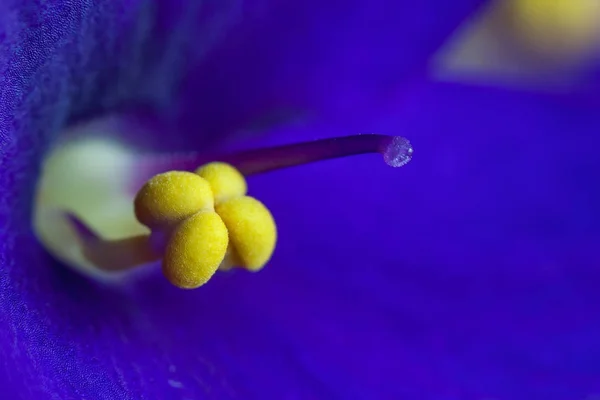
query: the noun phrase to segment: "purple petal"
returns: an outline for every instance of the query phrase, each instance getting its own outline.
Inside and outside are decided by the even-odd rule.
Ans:
[[[168,110],[177,79],[187,72],[184,55],[193,59],[202,55],[185,50],[186,27],[227,26],[229,2],[206,25],[194,19],[206,9],[192,10],[183,3],[179,9],[144,3],[83,2],[81,6],[58,2],[45,5],[39,14],[37,8],[9,3],[0,15],[4,41],[1,48],[2,93],[0,99],[0,186],[4,189],[0,195],[0,344],[0,362],[4,393],[8,398],[70,397],[139,398],[145,396],[160,397],[264,398],[265,393],[286,398],[387,395],[399,389],[395,366],[390,368],[379,345],[397,344],[393,321],[367,303],[350,310],[337,294],[344,287],[314,282],[318,295],[310,296],[302,281],[313,277],[302,273],[289,289],[289,299],[279,298],[278,273],[294,278],[294,259],[288,259],[286,249],[271,269],[276,275],[223,277],[204,292],[179,292],[155,277],[121,288],[102,287],[52,263],[33,238],[29,224],[33,185],[43,153],[67,121],[139,102]],[[332,63],[351,59],[349,50],[343,48],[340,59],[327,57],[308,75],[311,86],[283,91],[281,99],[298,89],[297,104],[337,118],[352,107],[366,105],[369,99],[390,93],[438,44],[477,1],[442,7],[445,2],[426,2],[420,15],[439,15],[432,25],[443,27],[438,34],[420,33],[422,25],[405,25],[411,28],[400,32],[397,50],[403,61],[390,61],[389,72],[399,68],[397,78],[388,72],[372,91],[368,82],[350,91],[352,102],[339,101],[348,83],[355,83],[388,63],[379,59],[390,52],[370,52],[362,58],[375,62],[341,76],[342,82],[332,87],[330,100],[319,100],[321,75],[332,77],[339,71]],[[421,354],[404,351],[405,358],[422,366],[411,371],[417,385],[442,384],[452,389],[445,379],[428,370]],[[315,356],[314,340],[325,346],[345,326],[357,328],[358,324],[370,327],[330,348],[322,348],[329,362]],[[244,121],[244,117],[255,111],[227,96],[229,101],[216,104],[230,107],[234,120]],[[276,100],[277,79],[259,74],[271,88],[260,106]],[[335,272],[337,259],[318,254],[320,243],[316,240],[311,263],[327,260]],[[278,315],[285,304],[302,314],[292,322]],[[374,43],[398,32],[382,28]],[[313,326],[314,333],[301,330],[329,318],[331,325]],[[226,128],[228,124],[217,117],[207,123]],[[365,373],[364,357],[375,363]],[[253,304],[263,291],[265,303]],[[415,7],[412,1],[395,12]],[[339,370],[328,369],[334,359]],[[349,19],[345,28],[353,27],[355,20]],[[340,382],[353,378],[357,381],[344,385]],[[375,14],[365,13],[369,20],[376,20]],[[207,48],[204,42],[198,47],[200,53]],[[309,42],[318,41],[316,30]],[[354,349],[356,357],[346,364]],[[349,39],[361,43],[363,36]],[[252,87],[238,88],[246,94]],[[365,98],[358,98],[359,91],[365,91]],[[179,122],[186,122],[185,109]],[[327,14],[314,22],[325,22]],[[357,346],[372,341],[368,348]],[[278,32],[277,23],[269,32]],[[378,270],[379,261],[370,267]]]
[[[417,152],[412,163],[400,171],[388,169],[377,156],[331,162],[263,176],[250,182],[254,193],[273,208],[281,230],[281,244],[271,265],[258,275],[240,274],[221,276],[198,292],[180,292],[158,279],[144,279],[122,291],[98,287],[61,268],[34,268],[48,261],[27,237],[17,238],[11,260],[30,269],[9,269],[11,281],[3,284],[4,307],[11,311],[3,341],[19,335],[13,358],[27,369],[29,358],[39,360],[28,383],[36,390],[40,372],[54,393],[139,394],[251,398],[269,394],[276,398],[361,398],[562,399],[583,398],[598,390],[598,300],[596,295],[598,227],[596,176],[599,170],[594,154],[599,123],[597,109],[539,96],[470,88],[457,85],[435,85],[397,119],[382,120],[372,128],[409,131]],[[296,139],[314,134],[312,130],[289,132]]]
[[[323,119],[349,121],[363,119],[367,110],[376,110],[424,73],[430,57],[467,16],[486,1],[480,0],[443,1],[431,0],[418,2],[390,0],[371,2],[352,0],[323,3],[282,1],[256,2],[241,8],[239,24],[235,25],[221,45],[209,54],[209,59],[188,80],[180,110],[180,125],[190,132],[210,132],[222,135],[241,128],[257,129],[291,120]]]
[[[382,398],[538,399],[585,399],[600,392],[600,348],[598,344],[600,299],[597,295],[600,235],[600,191],[595,183],[600,177],[600,161],[596,154],[599,144],[600,115],[597,104],[563,96],[552,97],[439,83],[428,87],[408,108],[368,126],[368,131],[401,132],[411,139],[416,152],[411,163],[399,171],[388,169],[375,157],[334,161],[256,178],[249,185],[274,211],[280,227],[281,243],[270,268],[261,275],[261,283],[245,289],[245,301],[257,308],[265,303],[271,306],[256,312],[265,320],[276,321],[281,337],[302,347],[295,347],[301,364],[330,382],[346,382],[339,396],[367,398],[376,390]],[[289,132],[296,140],[313,132]]]

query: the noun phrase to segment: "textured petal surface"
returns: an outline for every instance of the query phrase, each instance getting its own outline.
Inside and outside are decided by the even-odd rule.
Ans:
[[[551,97],[447,84],[433,85],[414,97],[414,102],[398,110],[398,117],[383,118],[365,130],[406,134],[416,148],[412,162],[398,171],[387,168],[376,156],[336,161],[256,178],[250,185],[273,210],[281,228],[281,245],[270,268],[265,269],[255,287],[244,289],[245,303],[274,305],[259,313],[264,320],[277,321],[275,328],[291,347],[303,338],[311,345],[295,348],[302,367],[329,381],[347,382],[342,397],[365,397],[375,387],[387,398],[434,399],[587,399],[600,392],[600,348],[598,344],[600,299],[597,295],[600,235],[600,191],[595,183],[600,177],[600,163],[596,154],[600,116],[597,105],[588,98]],[[289,186],[317,195],[311,198],[269,188]],[[315,323],[307,327],[302,322],[310,318]]]
[[[44,3],[43,8],[5,3],[0,13],[3,40],[0,46],[2,90],[0,97],[0,185],[5,189],[0,195],[0,343],[0,371],[4,394],[10,398],[233,398],[264,398],[266,392],[276,398],[384,398],[397,395],[436,396],[470,387],[439,365],[441,358],[422,342],[418,322],[427,326],[414,304],[396,293],[408,290],[400,264],[437,268],[431,247],[435,245],[441,257],[449,251],[425,220],[420,228],[390,225],[384,205],[397,203],[400,193],[411,193],[415,203],[427,177],[405,174],[413,188],[383,186],[368,192],[345,192],[350,196],[326,203],[331,181],[344,188],[355,165],[343,162],[321,167],[331,175],[317,179],[314,168],[290,175],[322,189],[323,198],[285,197],[274,190],[285,175],[272,175],[256,181],[266,198],[281,210],[281,222],[288,225],[280,253],[264,276],[240,274],[222,277],[200,292],[182,292],[172,288],[158,276],[117,288],[100,287],[52,263],[31,237],[29,222],[33,183],[43,154],[67,121],[139,102],[164,111],[175,127],[195,127],[190,133],[219,134],[248,123],[251,116],[276,105],[296,107],[338,121],[350,110],[362,109],[346,122],[364,119],[424,63],[425,58],[478,0],[447,4],[441,1],[380,3],[381,9],[354,1],[312,11],[312,7],[258,2],[257,16],[247,16],[238,2],[119,2]],[[210,58],[216,60],[191,73],[188,61],[199,59],[236,16],[244,22]],[[375,185],[403,176],[376,169],[364,178]],[[415,251],[407,254],[397,242],[385,244],[383,240],[399,230]],[[180,102],[171,103],[178,77],[189,76]],[[407,240],[409,231],[431,236],[432,245]],[[403,128],[400,120],[364,128]],[[465,383],[477,361],[465,360]],[[233,51],[246,36],[249,53]],[[264,50],[274,57],[252,64]],[[340,201],[368,211],[335,207]],[[315,135],[314,128],[306,132],[286,132],[291,135]],[[460,311],[462,304],[437,297]],[[419,275],[414,271],[414,291],[419,292]],[[424,142],[432,128],[422,125]],[[352,258],[344,249],[352,245],[356,252]],[[189,43],[188,37],[199,38],[201,43]],[[285,86],[297,76],[301,78],[292,86]],[[388,269],[399,275],[387,279]],[[286,18],[296,22],[286,29]],[[438,218],[451,218],[440,210]],[[211,84],[201,86],[201,77]]]
[[[479,89],[456,85],[434,85],[415,97],[415,103],[399,111],[396,118],[378,120],[368,127],[380,131],[400,130],[412,138],[416,151],[412,163],[400,170],[390,170],[375,156],[333,162],[256,177],[250,183],[252,191],[270,206],[281,227],[281,243],[272,263],[257,276],[243,273],[218,277],[199,292],[182,292],[168,286],[162,279],[143,279],[120,290],[102,289],[60,268],[34,269],[37,276],[15,280],[1,293],[15,308],[10,333],[19,335],[20,342],[15,348],[23,366],[42,373],[31,390],[41,387],[56,393],[86,393],[100,390],[105,396],[148,395],[219,398],[253,398],[269,393],[276,398],[411,398],[510,399],[586,399],[598,390],[599,358],[597,313],[600,308],[597,291],[599,191],[594,185],[600,171],[595,151],[599,124],[597,110],[588,102],[581,104],[566,99]],[[16,247],[29,249],[11,256],[23,265],[49,264],[49,260],[25,238],[15,240]],[[332,133],[330,126],[284,132],[295,140],[310,136],[319,128]],[[35,366],[25,361],[29,356],[39,360]]]
[[[239,22],[186,84],[178,121],[190,132],[207,132],[223,134],[241,127],[257,130],[287,120],[326,119],[346,121],[362,119],[370,115],[369,110],[377,109],[397,93],[416,81],[430,55],[445,41],[457,25],[486,1],[480,0],[465,0],[449,2],[440,0],[414,1],[383,0],[368,2],[361,0],[339,0],[323,2],[278,0],[272,1],[259,0],[246,3],[240,9]]]

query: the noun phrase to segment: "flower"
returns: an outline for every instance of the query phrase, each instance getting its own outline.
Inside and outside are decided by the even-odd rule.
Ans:
[[[597,175],[597,102],[573,96],[549,96],[453,84],[416,84],[425,58],[478,1],[365,4],[358,2],[317,10],[304,4],[257,7],[256,16],[265,15],[264,32],[251,31],[255,21],[232,3],[213,4],[208,24],[196,24],[194,9],[162,3],[50,3],[41,8],[10,4],[0,15],[7,40],[2,48],[1,141],[0,202],[0,283],[4,394],[9,398],[265,398],[533,398],[581,399],[597,390],[595,277],[598,191],[590,184]],[[143,99],[154,114],[160,110],[161,129],[180,129],[194,145],[205,144],[211,133],[220,137],[253,121],[252,117],[289,98],[292,109],[307,110],[311,122],[276,130],[297,140],[364,130],[409,132],[420,157],[400,175],[365,158],[339,161],[257,177],[252,185],[277,216],[282,240],[269,268],[254,276],[243,274],[218,276],[198,292],[176,290],[157,275],[115,286],[93,282],[53,262],[35,241],[30,225],[34,184],[42,157],[66,122]],[[238,12],[245,17],[229,39],[213,38],[218,45],[198,74],[188,73],[181,102],[170,104],[178,71],[186,72],[182,61],[186,28],[218,32]],[[350,28],[381,19],[394,20],[404,11],[412,11],[406,25],[372,24],[356,31],[353,52],[373,50],[367,65],[354,61],[352,50],[328,56],[327,48],[310,50],[316,39],[300,35],[311,21],[315,36],[336,49]],[[288,52],[262,65],[258,44],[240,55],[229,48],[245,38],[248,45],[279,31],[272,43],[291,43],[309,52],[313,63],[298,69],[302,53]],[[398,56],[370,49],[382,39],[398,40]],[[326,30],[324,25],[345,10],[346,29]],[[423,15],[433,18],[428,34],[419,35]],[[398,97],[409,76],[415,89]],[[193,110],[202,105],[207,111],[203,120]],[[327,82],[333,86],[326,93],[316,88]],[[276,17],[294,15],[296,24]],[[163,36],[174,25],[183,27]]]

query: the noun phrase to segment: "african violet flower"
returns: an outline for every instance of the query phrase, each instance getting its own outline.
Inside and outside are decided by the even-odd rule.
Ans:
[[[595,151],[600,122],[594,98],[537,95],[454,84],[433,84],[420,81],[428,57],[479,1],[349,2],[319,7],[309,4],[159,2],[10,4],[0,14],[2,30],[1,168],[1,293],[2,389],[7,398],[284,398],[579,399],[597,390],[600,367],[598,361],[595,279],[599,192],[593,185],[599,167]],[[200,149],[229,133],[249,128],[260,116],[290,110],[302,120],[272,128],[272,140],[298,141],[363,131],[410,135],[420,156],[406,170],[392,170],[368,157],[339,160],[260,176],[251,181],[252,189],[275,215],[281,239],[269,265],[258,274],[218,274],[199,290],[185,291],[172,287],[158,273],[108,286],[55,263],[37,242],[31,229],[34,191],[43,158],[70,122],[141,106],[153,124],[131,140],[170,151],[182,147]]]

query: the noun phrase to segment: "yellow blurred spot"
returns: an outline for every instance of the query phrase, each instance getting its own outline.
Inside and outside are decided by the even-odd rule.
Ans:
[[[164,229],[175,225],[195,213],[203,209],[212,210],[214,206],[214,201],[212,191],[208,182],[194,173],[181,171],[170,171],[152,177],[139,191],[134,202],[135,215],[140,222],[152,229],[157,228]]]
[[[269,210],[259,201],[249,196],[241,196],[216,205],[216,211],[224,222],[228,230],[233,253],[242,266],[252,271],[258,271],[268,262],[274,250],[277,238],[275,222]]]
[[[508,7],[515,33],[534,51],[556,57],[580,57],[598,49],[600,42],[600,0],[509,0]]]
[[[214,211],[202,211],[191,216],[176,227],[168,243],[163,261],[163,272],[167,279],[174,285],[181,288],[190,289],[196,288],[207,282],[214,274],[225,257],[228,245],[228,231],[220,217]]]
[[[212,189],[216,203],[224,201],[228,199],[245,195],[247,191],[247,185],[244,176],[235,168],[228,164],[220,162],[212,162],[201,167],[196,170],[196,174],[197,174],[208,181]]]
[[[436,78],[445,80],[475,82],[495,85],[525,87],[545,91],[564,91],[581,84],[586,77],[586,73],[600,58],[600,0],[494,0],[483,7],[461,26],[437,54],[432,65]]]

